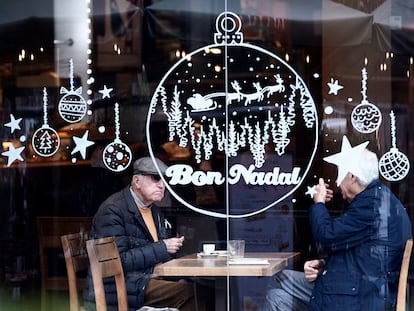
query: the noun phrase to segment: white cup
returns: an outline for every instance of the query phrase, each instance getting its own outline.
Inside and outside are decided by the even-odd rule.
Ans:
[[[203,253],[206,254],[212,254],[215,250],[215,244],[203,244]]]
[[[245,247],[245,241],[243,240],[229,240],[228,243],[228,257],[231,258],[242,258],[244,257]]]

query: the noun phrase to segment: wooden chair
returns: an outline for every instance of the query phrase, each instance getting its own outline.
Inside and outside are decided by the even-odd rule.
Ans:
[[[88,237],[88,232],[79,233],[68,234],[61,236],[61,241],[65,258],[69,290],[70,311],[76,311],[85,310],[83,306],[80,305],[79,292],[81,292],[84,286],[86,279],[86,275],[89,265],[89,261],[86,249],[86,241]]]
[[[407,284],[408,274],[410,263],[411,254],[412,254],[413,241],[414,240],[411,239],[407,240],[403,257],[400,273],[398,287],[397,302],[396,311],[405,311],[406,309],[406,304]]]
[[[92,275],[95,296],[96,308],[97,311],[106,311],[107,307],[104,285],[103,279],[109,277],[114,277],[116,285],[118,305],[118,311],[128,311],[128,305],[125,280],[121,261],[118,249],[114,237],[107,237],[104,238],[86,241],[87,250],[89,258]]]
[[[54,291],[68,291],[69,287],[67,274],[65,271],[65,263],[63,259],[63,253],[61,241],[61,236],[71,233],[82,232],[89,232],[92,221],[92,217],[63,217],[43,216],[37,218],[37,226],[39,249],[40,272],[41,278],[41,311],[48,311],[49,292]]]

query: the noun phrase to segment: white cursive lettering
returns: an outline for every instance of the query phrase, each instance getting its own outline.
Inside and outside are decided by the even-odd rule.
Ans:
[[[300,174],[301,168],[297,167],[293,168],[292,172],[281,172],[279,167],[274,167],[272,171],[268,172],[255,171],[255,165],[250,165],[248,169],[240,164],[234,164],[229,171],[229,184],[236,184],[242,179],[246,184],[253,185],[298,185],[301,179]],[[166,171],[166,176],[170,178],[169,185],[186,185],[191,183],[196,186],[211,185],[220,185],[224,183],[225,179],[222,173],[213,171],[195,171],[191,166],[182,164],[177,164],[169,167]]]
[[[188,165],[181,164],[170,166],[166,171],[166,176],[171,178],[169,182],[170,185],[175,185],[179,184],[184,185],[192,183],[197,186],[210,185],[217,184],[215,185],[220,185],[224,183],[224,178],[220,172],[202,171],[194,171],[192,167]]]

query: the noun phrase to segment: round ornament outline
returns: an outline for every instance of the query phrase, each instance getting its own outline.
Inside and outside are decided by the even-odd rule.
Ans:
[[[204,215],[220,218],[243,218],[256,215],[265,211],[281,202],[293,194],[296,190],[300,188],[312,165],[316,155],[319,138],[318,132],[319,126],[319,121],[315,102],[312,96],[311,97],[315,115],[315,121],[314,125],[315,139],[314,146],[307,166],[301,177],[299,183],[286,193],[269,204],[252,212],[241,214],[233,214],[227,213],[229,208],[226,208],[226,213],[215,212],[199,208],[182,199],[171,187],[165,178],[161,173],[161,171],[156,163],[152,144],[150,139],[151,135],[150,127],[151,123],[151,117],[155,108],[152,104],[154,96],[159,93],[160,89],[176,68],[183,64],[194,55],[206,50],[207,49],[222,48],[226,49],[228,46],[235,47],[242,47],[255,50],[265,54],[275,59],[288,69],[297,78],[300,83],[308,92],[311,95],[308,87],[302,78],[294,69],[294,68],[277,55],[261,47],[247,43],[225,44],[219,44],[215,43],[205,46],[203,46],[187,54],[187,56],[174,63],[161,79],[153,93],[148,111],[146,123],[146,135],[149,154],[153,161],[157,170],[167,189],[180,203],[194,211]],[[228,105],[227,103],[224,110],[227,111]],[[226,177],[226,186],[228,186],[228,182]],[[228,120],[227,112],[226,114],[226,120]],[[229,81],[227,81],[227,85],[229,85]],[[230,168],[226,167],[227,171]],[[226,160],[226,166],[228,163]],[[226,66],[227,62],[224,63]]]

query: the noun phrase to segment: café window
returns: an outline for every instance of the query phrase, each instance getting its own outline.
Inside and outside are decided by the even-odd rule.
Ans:
[[[144,156],[162,159],[169,167],[162,180],[166,187],[164,199],[158,203],[169,224],[170,234],[186,238],[176,258],[191,258],[201,269],[187,275],[175,266],[169,274],[169,266],[161,266],[158,272],[165,278],[190,277],[213,288],[215,310],[256,310],[266,302],[266,292],[274,274],[284,268],[301,270],[305,261],[320,255],[311,231],[308,214],[316,184],[322,176],[334,191],[333,201],[327,205],[332,217],[340,215],[348,208],[337,186],[337,167],[326,161],[327,157],[341,152],[345,140],[352,147],[366,145],[378,155],[380,179],[399,198],[412,218],[413,195],[412,152],[413,81],[414,4],[398,0],[356,1],[323,0],[301,1],[241,0],[211,1],[78,0],[74,1],[40,0],[0,4],[0,87],[1,241],[4,251],[0,258],[1,300],[24,307],[29,300],[40,310],[69,306],[68,289],[43,296],[44,279],[41,262],[39,220],[59,224],[50,217],[80,219],[76,231],[88,232],[90,221],[106,198],[130,185],[134,160]],[[49,268],[54,275],[66,276],[63,251],[59,247],[50,251]],[[229,264],[230,240],[243,240],[244,259]],[[205,275],[221,261],[223,271]],[[214,244],[213,252],[204,251],[204,244]]]

